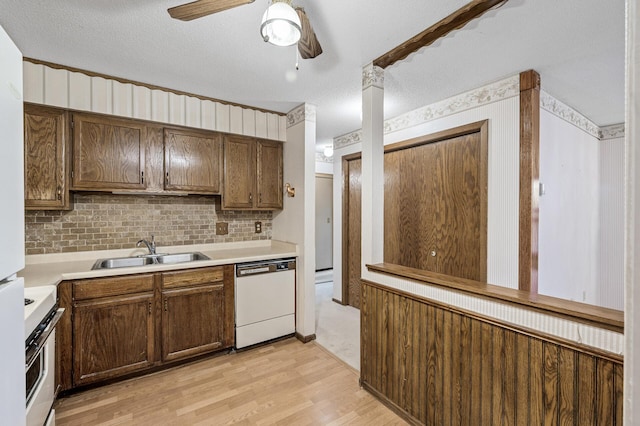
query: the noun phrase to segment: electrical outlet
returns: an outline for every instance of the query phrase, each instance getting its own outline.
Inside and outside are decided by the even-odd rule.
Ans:
[[[216,225],[216,235],[227,235],[228,233],[228,223],[224,222],[217,222]]]
[[[261,233],[262,231],[262,223],[260,221],[256,221],[255,224],[255,233]]]

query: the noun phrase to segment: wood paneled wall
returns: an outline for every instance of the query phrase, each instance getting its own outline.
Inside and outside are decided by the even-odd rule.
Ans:
[[[620,357],[525,330],[363,280],[361,307],[361,384],[413,423],[431,425],[461,424],[466,425],[622,425],[623,362]]]

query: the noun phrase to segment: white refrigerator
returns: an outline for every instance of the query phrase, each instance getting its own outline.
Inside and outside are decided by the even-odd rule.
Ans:
[[[22,54],[1,26],[0,29],[0,221],[0,413],[0,424],[21,426],[25,424],[26,405],[24,305],[24,283],[22,278],[17,278],[15,273],[24,268],[24,208],[23,111],[23,85]]]

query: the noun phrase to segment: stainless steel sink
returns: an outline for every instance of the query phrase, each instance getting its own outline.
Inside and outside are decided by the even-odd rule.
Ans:
[[[163,264],[170,264],[188,262],[204,260],[210,260],[210,258],[203,254],[199,252],[192,252],[188,253],[184,253],[170,254],[160,255],[157,257],[158,263]]]
[[[191,252],[187,253],[167,254],[147,255],[132,257],[128,257],[101,259],[97,260],[93,266],[92,270],[143,266],[157,264],[172,264],[205,260],[210,260],[210,258],[199,252]]]

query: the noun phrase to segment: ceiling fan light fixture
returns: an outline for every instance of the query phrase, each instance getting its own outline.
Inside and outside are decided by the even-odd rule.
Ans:
[[[286,1],[274,1],[265,12],[263,16],[260,28],[260,32],[264,41],[279,46],[289,46],[297,43],[301,36],[301,23],[297,13]]]

